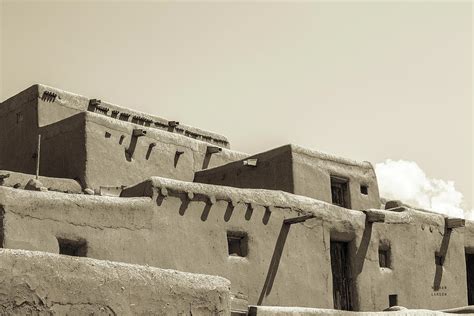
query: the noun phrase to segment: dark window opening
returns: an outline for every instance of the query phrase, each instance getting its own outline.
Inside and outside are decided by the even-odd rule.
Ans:
[[[340,206],[346,208],[350,208],[350,200],[348,186],[348,180],[346,179],[332,176],[331,179],[331,186],[332,204]]]
[[[382,245],[379,246],[378,254],[379,252],[379,266],[382,268],[391,268],[391,254],[390,247],[382,244]]]
[[[105,138],[110,138],[111,137],[111,133],[107,132],[105,132]]]
[[[389,307],[396,306],[398,306],[398,295],[394,294],[390,295],[389,296]]]
[[[348,249],[348,242],[337,242],[331,241],[330,245],[331,265],[333,285],[333,296],[334,308],[340,310],[353,310],[352,301],[352,294],[353,288],[350,275],[350,259]]]
[[[444,262],[444,257],[438,253],[435,253],[435,264],[438,266],[443,266]]]
[[[71,256],[84,257],[86,257],[87,253],[87,243],[86,241],[81,239],[79,240],[72,240],[60,238],[58,238],[59,250],[59,254]]]
[[[360,188],[361,194],[366,195],[368,195],[368,186],[366,185],[361,185]]]
[[[235,256],[246,257],[248,253],[248,238],[246,233],[242,232],[232,232],[228,231],[227,234],[228,250],[229,256]]]
[[[466,253],[465,258],[466,256],[466,267],[467,287],[468,301],[468,305],[474,305],[474,254]]]

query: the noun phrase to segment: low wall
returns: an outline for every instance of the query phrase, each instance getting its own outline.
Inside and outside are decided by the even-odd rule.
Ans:
[[[258,306],[252,306],[249,310],[249,316],[310,316],[323,315],[346,316],[391,316],[395,315],[414,316],[439,316],[446,315],[446,313],[461,314],[471,314],[474,312],[474,308],[470,307],[467,307],[444,311],[422,310],[411,310],[403,308],[394,309],[390,311],[380,312],[353,312],[328,309],[311,308],[289,307]]]
[[[229,281],[219,277],[181,272],[128,264],[44,253],[18,250],[1,249],[0,255],[0,315],[54,314],[63,315],[215,315],[229,315]]]
[[[80,184],[78,181],[71,179],[46,177],[40,176],[38,180],[42,183],[44,187],[51,191],[56,191],[70,193],[74,193],[78,194],[82,193],[82,189]],[[35,178],[35,175],[16,172],[5,170],[0,170],[0,177],[5,176],[9,176],[1,180],[0,178],[0,186],[12,187],[21,188],[25,188],[26,185],[30,180]]]

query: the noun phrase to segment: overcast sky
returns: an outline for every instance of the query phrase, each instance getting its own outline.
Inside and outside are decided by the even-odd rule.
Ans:
[[[40,82],[94,98],[98,98],[219,133],[230,138],[232,149],[252,153],[291,143],[359,160],[388,165],[387,160],[413,162],[431,179],[453,180],[453,185],[464,197],[462,208],[472,209],[473,148],[472,79],[472,10],[471,3],[336,3],[220,3],[178,3],[44,2],[3,1],[1,20],[1,101],[34,83]]]

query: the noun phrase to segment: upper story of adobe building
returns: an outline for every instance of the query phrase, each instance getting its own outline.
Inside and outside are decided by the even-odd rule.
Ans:
[[[235,187],[279,190],[313,198],[348,208],[360,210],[381,207],[376,175],[372,166],[369,162],[359,162],[322,153],[293,145],[284,146],[251,156],[230,149],[229,141],[224,136],[122,107],[96,99],[91,99],[47,86],[38,84],[30,87],[0,104],[0,169],[35,174],[37,166],[38,135],[41,135],[39,173],[43,176],[76,179],[82,187],[105,192],[120,191],[123,187],[133,185],[155,176],[190,182],[198,182]]]

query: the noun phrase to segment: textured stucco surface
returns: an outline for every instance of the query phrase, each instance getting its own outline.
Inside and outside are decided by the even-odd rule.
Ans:
[[[313,198],[330,203],[332,202],[330,181],[331,175],[347,179],[349,187],[350,208],[358,210],[373,208],[380,208],[380,200],[377,181],[373,166],[367,162],[359,162],[330,155],[307,149],[294,145],[286,145],[269,151],[246,157],[241,160],[213,168],[196,172],[194,181],[197,182],[245,188],[255,188],[275,190],[281,190],[292,193]],[[244,165],[244,161],[248,159],[257,159],[257,166]],[[367,185],[369,194],[361,194],[360,185]]]
[[[221,135],[180,124],[171,128],[166,120],[104,102],[100,106],[108,109],[107,114],[91,109],[88,98],[43,85],[35,85],[0,104],[0,170],[4,169],[31,174],[36,173],[36,158],[38,135],[42,135],[41,146],[40,175],[76,179],[84,186],[99,191],[101,186],[108,187],[120,187],[140,182],[151,176],[160,176],[189,181],[193,180],[195,171],[213,167],[244,158],[246,154],[229,150],[228,140]],[[143,129],[148,135],[137,138],[132,157],[127,157],[126,150],[131,148],[133,129]],[[213,154],[207,154],[207,146],[219,146],[223,151]],[[118,118],[117,113],[127,113],[127,121]]]
[[[442,311],[424,310],[422,309],[410,310],[403,308],[397,311],[373,312],[356,312],[344,311],[329,309],[312,308],[290,307],[255,306],[253,306],[250,311],[249,316],[306,316],[319,315],[352,316],[389,316],[394,315],[398,316],[402,315],[407,316],[439,316],[446,315],[446,313]],[[468,314],[472,314],[474,311],[471,307],[465,307],[454,310],[449,310],[450,313]]]
[[[0,249],[0,314],[5,315],[200,315],[229,315],[229,281],[215,276],[193,274],[114,262],[19,250]]]
[[[404,212],[376,211],[385,214],[385,223],[367,223],[364,212],[345,209],[309,198],[278,191],[236,188],[185,182],[157,177],[124,191],[123,198],[64,194],[53,192],[34,192],[0,187],[0,200],[4,213],[4,247],[58,252],[57,237],[82,238],[87,240],[89,257],[140,264],[191,272],[218,275],[230,280],[234,306],[239,302],[256,304],[262,293],[277,240],[282,231],[282,220],[312,213],[315,218],[293,225],[287,234],[278,268],[270,290],[263,297],[263,305],[270,305],[332,308],[332,279],[329,249],[331,239],[349,242],[352,276],[355,288],[355,308],[364,311],[379,311],[388,307],[388,295],[397,294],[399,304],[411,308],[441,309],[462,306],[467,304],[464,252],[465,248],[474,247],[472,236],[474,228],[471,223],[450,233],[446,249],[446,260],[440,272],[435,265],[434,255],[446,242],[443,216],[409,209]],[[246,257],[229,256],[226,237],[228,231],[247,232],[250,251]],[[378,261],[378,246],[380,242],[390,243],[393,258],[392,269],[380,268]],[[434,282],[438,277],[441,289],[433,290]]]
[[[79,194],[83,191],[79,182],[71,179],[59,178],[46,177],[40,176],[38,180],[42,183],[44,187],[51,191],[55,191]],[[0,185],[7,187],[13,187],[24,188],[31,179],[35,178],[35,175],[27,174],[5,170],[0,170],[0,177],[7,175],[9,176],[3,179],[3,183],[0,179]]]
[[[34,174],[36,169],[36,162],[33,155],[36,151],[38,130],[37,107],[37,95],[33,86],[0,104],[0,169],[3,169]]]
[[[127,159],[126,150],[131,147],[133,130],[138,127],[131,123],[119,121],[93,113],[86,112],[79,114],[85,120],[86,148],[86,166],[85,181],[90,187],[131,185],[142,181],[153,175],[187,181],[193,181],[195,171],[222,165],[248,156],[242,153],[223,148],[221,152],[213,154],[206,154],[209,144],[180,135],[154,129],[142,127],[147,132],[145,136],[137,138],[132,157]]]
[[[297,308],[261,307],[258,315],[283,315],[346,314],[332,310],[308,309],[303,307],[334,308],[331,242],[347,242],[347,282],[351,282],[353,309],[363,311],[380,311],[389,307],[389,296],[396,295],[397,304],[413,309],[429,308],[438,310],[467,305],[466,254],[474,254],[474,222],[467,221],[465,226],[448,230],[444,216],[403,206],[394,211],[383,210],[373,166],[367,162],[358,162],[291,145],[284,146],[252,156],[230,150],[228,140],[223,136],[103,102],[42,85],[35,85],[0,104],[0,247],[48,252],[53,254],[5,250],[0,252],[0,313],[115,314],[229,315],[229,310],[246,311],[248,304],[301,306]],[[348,185],[347,209],[332,205],[331,178]],[[120,262],[124,264],[52,255],[65,250],[65,242],[82,244],[79,255]],[[27,186],[38,191],[23,190],[36,171],[37,134],[41,134],[40,184]],[[148,266],[221,276],[228,280],[158,270]],[[383,247],[389,266],[380,268],[379,253]],[[345,184],[334,185],[335,196],[344,191]],[[257,159],[257,165],[248,164],[248,158]],[[243,246],[233,244],[237,235]],[[407,315],[422,313],[426,311],[407,311]],[[141,267],[124,263],[146,265]]]
[[[42,84],[37,84],[27,89],[38,99],[38,110],[39,126],[45,126],[57,122],[80,112],[88,110],[98,112],[89,107],[90,99],[100,99],[100,97],[94,96],[89,99],[86,97]],[[142,125],[146,125],[151,128],[164,130],[176,134],[180,134],[190,138],[194,138],[223,147],[228,148],[229,143],[226,137],[216,133],[189,126],[181,123],[174,128],[168,126],[169,121],[159,117],[130,109],[105,101],[101,101],[100,106],[108,109],[107,114],[100,113],[104,116],[112,117],[116,120],[119,120],[120,114],[126,113],[129,121]],[[57,96],[54,101],[43,98],[45,92],[55,93]],[[149,123],[134,120],[134,117],[147,119]],[[10,99],[15,100],[16,96]],[[116,111],[116,115],[112,112]]]

